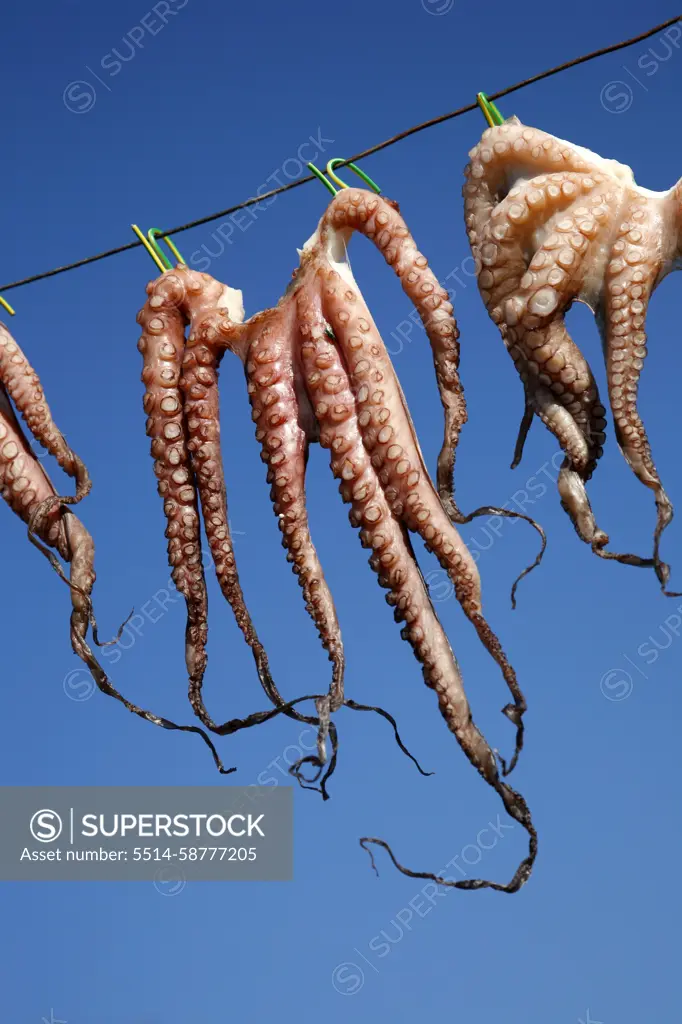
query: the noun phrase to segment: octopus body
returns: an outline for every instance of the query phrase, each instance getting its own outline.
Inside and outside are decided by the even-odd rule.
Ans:
[[[472,764],[501,797],[507,810],[530,834],[530,851],[508,886],[481,880],[449,883],[461,888],[491,887],[511,892],[519,889],[529,876],[538,845],[527,804],[502,778],[493,751],[473,721],[457,661],[435,612],[408,535],[416,532],[449,575],[462,608],[501,669],[514,701],[503,710],[517,728],[516,752],[504,775],[512,770],[522,743],[522,717],[526,705],[513,670],[483,614],[478,569],[453,523],[460,514],[451,491],[454,450],[466,412],[458,373],[459,345],[452,305],[413,240],[394,203],[362,190],[348,189],[336,195],[300,255],[300,265],[279,304],[241,323],[241,303],[202,298],[216,283],[180,265],[149,286],[149,301],[140,315],[149,431],[168,522],[169,550],[177,581],[194,607],[194,622],[204,624],[205,602],[195,512],[198,492],[204,518],[214,516],[218,571],[222,557],[246,636],[251,628],[233,567],[224,499],[224,480],[218,442],[216,372],[221,355],[229,348],[244,364],[253,417],[285,550],[300,583],[307,608],[333,665],[329,695],[317,701],[321,731],[344,701],[342,640],[337,615],[311,535],[306,508],[305,473],[309,443],[317,441],[330,452],[331,467],[363,546],[371,551],[370,563],[423,670],[425,683],[436,692],[440,711]],[[362,232],[377,245],[422,317],[432,349],[440,395],[446,414],[446,439],[439,460],[438,491],[429,476],[404,397],[385,346],[346,260],[346,245],[353,231]],[[195,652],[206,636],[202,624],[187,662],[199,676],[204,659]],[[190,324],[180,375],[182,317]],[[214,727],[198,701],[195,679],[195,709],[207,726]],[[384,846],[400,870],[408,874],[381,839],[362,840]],[[186,428],[176,419],[183,401]]]
[[[561,500],[578,534],[598,555],[632,565],[654,567],[664,592],[670,569],[659,557],[660,536],[674,514],[655,467],[647,435],[637,409],[638,382],[646,353],[645,317],[652,293],[667,274],[681,265],[682,181],[666,192],[653,192],[636,185],[631,168],[524,125],[514,118],[485,131],[479,144],[471,151],[464,189],[466,227],[476,263],[479,290],[523,381],[526,406],[513,463],[517,466],[534,415],[538,416],[557,438],[566,456],[558,481]],[[654,492],[658,512],[652,559],[604,551],[609,536],[597,526],[585,488],[603,451],[605,416],[591,368],[566,330],[565,316],[573,301],[582,301],[593,311],[600,331],[607,367],[608,390],[618,444],[638,479]]]

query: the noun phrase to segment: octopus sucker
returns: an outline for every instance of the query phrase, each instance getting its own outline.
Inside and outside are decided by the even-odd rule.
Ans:
[[[512,465],[518,465],[533,417],[537,415],[556,436],[566,456],[558,481],[561,502],[581,539],[600,557],[655,570],[665,596],[681,596],[666,590],[670,568],[660,559],[660,537],[674,514],[654,464],[646,433],[637,409],[637,387],[646,351],[645,320],[649,299],[662,278],[681,265],[682,181],[668,191],[657,193],[637,186],[630,168],[512,120],[488,130],[470,155],[464,190],[466,228],[479,271],[478,288],[522,379],[525,393],[524,413]],[[638,479],[654,492],[657,511],[652,558],[607,551],[608,535],[598,527],[585,488],[602,454],[606,419],[591,369],[565,328],[565,316],[574,301],[582,301],[593,310],[602,337],[611,407],[618,444]]]

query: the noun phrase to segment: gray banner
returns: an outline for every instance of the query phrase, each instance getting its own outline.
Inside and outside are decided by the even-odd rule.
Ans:
[[[291,880],[293,876],[293,795],[291,787],[57,787],[40,786],[34,787],[0,787],[0,881],[102,880],[152,880],[167,891],[190,880]]]

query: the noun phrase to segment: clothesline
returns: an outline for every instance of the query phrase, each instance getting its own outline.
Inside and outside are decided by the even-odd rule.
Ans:
[[[495,101],[520,89],[588,61],[633,45],[646,39],[682,20],[681,15],[672,18],[631,39],[619,42],[574,59],[493,93],[487,94],[489,99]],[[238,211],[305,184],[318,179],[312,174],[255,197],[250,198],[236,205],[209,215],[169,229],[159,233],[158,238],[176,234],[232,214]],[[393,145],[414,134],[479,108],[476,101],[412,127],[339,163],[337,169],[352,162],[356,162]],[[142,242],[137,240],[66,265],[0,286],[0,294],[22,286],[45,279],[141,246]]]

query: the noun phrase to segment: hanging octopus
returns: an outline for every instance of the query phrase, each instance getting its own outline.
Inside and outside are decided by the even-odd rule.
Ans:
[[[471,153],[464,188],[466,228],[475,258],[480,292],[521,377],[525,392],[525,408],[512,467],[518,465],[533,417],[537,415],[556,437],[565,454],[558,481],[561,502],[581,539],[600,557],[638,566],[653,567],[665,593],[670,570],[659,556],[660,537],[674,512],[661,483],[637,407],[638,382],[646,351],[645,318],[650,297],[664,276],[681,265],[680,228],[682,181],[666,192],[656,193],[636,185],[630,168],[520,123],[515,117],[486,131]],[[618,444],[637,478],[654,492],[657,509],[653,558],[605,551],[609,536],[598,528],[585,489],[603,451],[605,416],[591,368],[566,330],[565,315],[574,301],[586,303],[595,314],[605,353],[609,395]]]
[[[426,774],[402,743],[394,719],[383,709],[343,699],[343,655],[333,602],[325,586],[326,607],[320,608],[318,594],[308,589],[305,574],[299,576],[310,609],[317,607],[316,621],[334,666],[330,695],[308,695],[285,703],[274,682],[266,653],[248,613],[236,566],[228,513],[220,439],[218,367],[226,349],[220,332],[226,323],[239,325],[244,316],[242,293],[180,264],[147,286],[149,298],[137,317],[144,330],[137,346],[143,357],[144,408],[148,415],[147,431],[167,523],[168,555],[174,583],[186,601],[185,657],[189,680],[189,700],[196,715],[209,730],[222,736],[263,723],[280,714],[318,726],[318,754],[304,758],[289,769],[305,789],[318,779],[325,764],[329,764],[318,789],[328,800],[327,782],[337,763],[338,737],[330,714],[344,704],[354,710],[374,711],[393,724],[396,742],[422,773]],[[275,709],[217,724],[205,707],[202,691],[207,662],[208,604],[201,543],[200,507],[219,586],[254,657],[261,685]],[[293,706],[313,698],[319,717],[300,714]],[[300,770],[306,762],[317,768],[317,776],[307,781]],[[326,634],[326,615],[339,636],[338,645]],[[327,760],[326,739],[330,738],[333,755]],[[189,324],[189,338],[185,340],[185,329]]]
[[[279,304],[243,322],[241,294],[181,265],[149,286],[147,303],[140,315],[149,434],[168,524],[169,554],[176,583],[188,602],[187,657],[192,704],[205,726],[216,728],[201,702],[201,680],[205,665],[206,601],[200,550],[197,497],[202,510],[219,583],[254,654],[267,694],[279,701],[239,587],[230,535],[219,445],[217,363],[228,348],[241,359],[284,548],[301,585],[304,600],[333,666],[329,694],[316,701],[321,727],[344,702],[342,641],[337,615],[310,533],[306,508],[305,473],[309,443],[317,441],[330,451],[331,467],[363,546],[371,550],[370,563],[419,662],[427,685],[436,692],[441,713],[472,764],[501,797],[509,814],[522,824],[530,836],[530,851],[507,886],[482,880],[450,882],[430,874],[418,874],[458,888],[491,887],[512,893],[528,879],[536,853],[537,838],[525,800],[502,779],[494,753],[472,720],[459,666],[433,607],[408,534],[417,533],[450,576],[461,606],[501,669],[514,701],[503,710],[517,728],[516,750],[509,766],[501,759],[503,776],[512,770],[522,745],[525,700],[500,644],[482,614],[479,570],[452,522],[465,520],[451,494],[454,451],[466,412],[458,371],[458,333],[449,299],[418,250],[395,204],[361,189],[342,190],[329,205],[317,229],[300,252],[300,265]],[[446,436],[438,467],[438,492],[429,477],[403,394],[386,349],[347,263],[346,244],[355,229],[375,242],[421,315],[432,349],[440,395],[446,414]],[[382,845],[403,874],[415,874],[398,863],[385,841],[367,837],[361,843]],[[191,326],[187,340],[182,335],[185,321]]]
[[[99,689],[121,702],[129,711],[163,728],[200,734],[208,745],[221,772],[226,771],[208,736],[196,726],[181,726],[142,709],[124,698],[111,683],[92,651],[87,639],[88,628],[92,625],[93,637],[98,646],[97,626],[92,607],[91,595],[96,576],[94,568],[94,545],[91,535],[70,508],[86,497],[91,488],[91,481],[85,465],[69,446],[54,422],[38,376],[4,324],[0,323],[0,486],[3,498],[14,512],[27,524],[29,539],[48,559],[59,576],[69,585],[72,603],[70,637],[73,650],[88,667]],[[56,459],[60,467],[75,481],[76,491],[74,496],[59,496],[33,449],[13,409],[21,415],[32,437]],[[70,579],[66,577],[55,552],[71,566]]]

